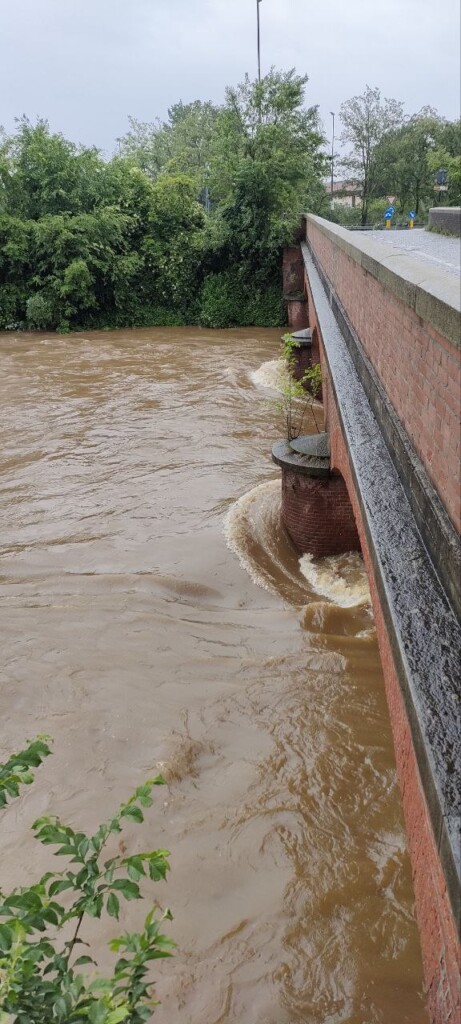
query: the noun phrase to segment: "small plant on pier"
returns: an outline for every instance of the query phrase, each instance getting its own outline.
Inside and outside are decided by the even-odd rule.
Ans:
[[[118,956],[111,977],[103,978],[93,971],[96,965],[84,937],[85,918],[100,918],[104,912],[118,921],[121,901],[141,899],[140,881],[165,879],[168,868],[168,851],[162,850],[128,856],[120,852],[102,861],[108,840],[121,834],[124,822],[143,823],[143,809],[152,805],[151,790],[165,781],[159,776],[145,782],[119,810],[90,837],[62,823],[59,818],[41,817],[32,826],[35,836],[42,844],[56,846],[55,854],[69,859],[64,871],[49,871],[36,883],[5,894],[0,889],[0,1024],[141,1024],[150,1019],[155,1005],[147,976],[151,960],[170,956],[174,943],[162,933],[162,922],[172,918],[168,909],[159,914],[157,905],[147,914],[142,931],[115,937],[108,947]],[[9,799],[19,796],[20,786],[33,782],[33,771],[51,752],[46,738],[39,738],[0,767],[0,809],[4,809]]]
[[[283,336],[282,343],[282,357],[285,363],[286,372],[282,381],[282,398],[277,404],[277,408],[284,417],[286,425],[287,440],[291,441],[301,435],[307,410],[311,409],[315,426],[318,434],[320,429],[315,410],[315,403],[320,392],[322,381],[321,365],[317,363],[306,369],[301,379],[296,379],[294,375],[295,359],[295,351],[299,346],[298,340],[288,333]]]

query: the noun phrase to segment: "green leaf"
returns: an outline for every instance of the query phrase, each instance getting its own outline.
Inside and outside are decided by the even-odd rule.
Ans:
[[[7,925],[1,924],[0,927],[0,948],[3,952],[7,952],[10,948],[12,944],[13,935],[10,929]]]
[[[76,959],[74,967],[75,966],[79,966],[91,963],[94,964],[96,963],[91,956],[86,955],[82,955]]]
[[[84,905],[84,911],[90,916],[98,918],[101,916],[101,912],[103,908],[103,897],[98,895],[96,898],[91,898],[86,901]]]
[[[120,1007],[116,1009],[111,1011],[108,1016],[106,1020],[105,1024],[119,1024],[119,1022],[126,1020],[130,1012],[128,1007]],[[139,1012],[137,1009],[138,1014],[139,1016]],[[150,1010],[149,1013],[150,1016]]]
[[[93,1004],[90,1009],[88,1015],[88,1020],[93,1024],[107,1024],[108,1008],[101,1001],[97,1001],[99,1002]]]
[[[149,875],[152,881],[157,881],[165,878],[169,866],[167,861],[162,857],[154,856],[149,859]]]
[[[127,867],[129,877],[134,881],[138,881],[141,876],[145,875],[145,871],[142,859],[140,856],[135,856],[124,860]]]
[[[51,897],[64,891],[70,888],[74,888],[74,882],[71,880],[62,880],[54,882],[50,885],[48,894]]]
[[[128,805],[121,812],[122,816],[141,824],[144,820],[144,816],[140,808],[135,805]]]
[[[51,924],[56,925],[59,923],[59,917],[55,909],[51,907],[45,907],[42,911],[42,916],[43,920]]]
[[[54,1003],[53,1010],[54,1015],[58,1021],[63,1021],[66,1017],[71,1009],[70,1001],[66,997],[62,996],[58,996]]]
[[[90,849],[90,839],[84,838],[78,845],[78,852],[81,858],[85,858]]]
[[[118,920],[120,906],[118,897],[114,893],[110,893],[107,901],[107,905],[106,909],[109,916],[114,917]]]
[[[140,898],[140,893],[139,886],[135,882],[124,879],[118,879],[113,884],[113,888],[121,892],[125,899],[130,900]]]

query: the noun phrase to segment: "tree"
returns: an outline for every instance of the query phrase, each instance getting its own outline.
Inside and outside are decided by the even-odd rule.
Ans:
[[[196,199],[194,181],[185,175],[159,176],[152,189],[152,206],[142,247],[142,252],[145,258],[145,273],[151,277],[159,303],[185,313],[193,304],[201,283],[201,268],[202,232],[205,214]]]
[[[130,131],[119,140],[120,155],[125,156],[139,167],[154,180],[162,174],[185,174],[194,181],[198,197],[204,192],[210,156],[210,148],[219,108],[209,102],[196,101],[186,104],[181,101],[169,108],[167,121],[163,122],[158,119],[152,123],[141,122],[129,117]]]
[[[351,152],[342,162],[362,188],[362,203],[361,224],[366,224],[370,199],[375,195],[378,176],[377,147],[387,133],[397,129],[403,122],[403,104],[393,99],[382,99],[379,88],[372,89],[367,85],[365,92],[360,96],[353,97],[341,105],[340,116],[343,126],[341,141],[351,146]]]
[[[89,212],[98,203],[101,191],[100,180],[105,166],[97,150],[79,147],[68,141],[60,134],[51,134],[47,120],[40,119],[33,125],[25,116],[17,120],[17,130],[14,136],[4,140],[0,150],[0,173],[4,204],[9,213],[25,220],[37,220],[44,216],[52,214]]]
[[[317,199],[323,192],[322,179],[325,163],[321,148],[324,140],[320,131],[317,107],[304,107],[304,99],[307,76],[297,76],[293,70],[283,73],[273,70],[260,81],[252,82],[248,77],[235,89],[227,89],[225,108],[217,122],[210,173],[211,195],[219,200],[218,214],[222,221],[225,244],[234,261],[242,258],[250,269],[279,268],[281,247],[291,241],[303,212],[316,206]]]
[[[444,122],[433,108],[424,107],[420,112],[405,120],[403,125],[386,133],[378,144],[375,151],[375,197],[392,193],[396,195],[401,213],[413,208],[418,216],[421,202],[431,202],[433,198],[433,176],[430,165],[430,155],[437,145],[437,140]]]
[[[150,177],[154,179],[163,171],[170,157],[170,141],[167,126],[158,119],[151,123],[142,122],[131,116],[128,118],[130,129],[128,133],[118,139],[119,155],[124,157],[134,165],[138,167]]]
[[[433,183],[435,178],[435,173],[441,169],[446,169],[448,176],[448,190],[444,197],[444,204],[455,206],[461,205],[461,120],[450,122],[444,122],[441,126],[436,139],[436,146],[429,155],[428,161]]]
[[[216,120],[210,155],[209,185],[213,208],[212,216],[207,221],[207,253],[205,259],[206,278],[201,316],[208,325],[225,326],[251,322],[248,318],[250,310],[256,324],[280,323],[280,302],[274,301],[274,289],[281,295],[281,253],[284,245],[292,241],[304,211],[316,208],[323,195],[322,175],[326,161],[322,153],[323,136],[320,131],[317,108],[304,106],[307,76],[297,76],[294,70],[284,73],[273,70],[260,81],[251,81],[248,76],[238,87],[226,90],[225,104]]]
[[[260,81],[251,81],[247,75],[239,86],[227,89],[225,105],[216,126],[210,175],[212,192],[222,203],[231,198],[235,174],[242,162],[252,161],[254,165],[264,166],[267,175],[273,179],[279,207],[289,213],[293,225],[301,213],[315,205],[319,185],[325,169],[325,159],[321,148],[324,142],[316,106],[305,107],[305,93],[308,77],[297,75],[293,69],[287,72],[279,72],[273,69]]]

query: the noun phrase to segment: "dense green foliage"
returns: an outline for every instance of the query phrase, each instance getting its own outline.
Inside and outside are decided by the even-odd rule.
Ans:
[[[32,826],[36,837],[42,844],[56,846],[55,854],[67,861],[63,870],[48,871],[38,882],[5,894],[0,889],[0,1024],[141,1024],[151,1018],[153,1003],[148,975],[151,960],[170,956],[174,943],[161,933],[162,923],[172,918],[168,910],[158,915],[156,906],[147,914],[142,931],[118,936],[109,945],[117,957],[111,978],[102,978],[95,971],[96,963],[83,936],[86,918],[100,919],[104,912],[118,920],[121,910],[120,900],[141,900],[140,882],[164,880],[168,869],[168,852],[163,850],[126,856],[120,853],[121,843],[115,844],[116,854],[108,856],[107,845],[121,834],[124,822],[143,823],[143,809],[152,805],[151,788],[164,782],[158,777],[145,782],[107,823],[102,824],[91,837],[76,831],[56,818],[40,818]],[[51,752],[46,741],[39,738],[0,767],[0,808],[19,794],[19,786],[33,782],[32,768],[37,767]]]
[[[411,209],[425,222],[427,209],[443,199],[443,205],[461,205],[461,122],[448,122],[429,106],[410,117],[404,117],[402,104],[392,99],[382,99],[379,89],[367,87],[364,93],[343,103],[340,112],[343,129],[341,141],[349,147],[349,152],[340,162],[341,170],[361,186],[362,205],[353,210],[335,207],[336,217],[346,224],[372,224],[382,222],[389,195],[396,195],[397,220],[405,224]],[[448,192],[439,193],[434,191],[436,172],[442,169],[448,172]]]
[[[349,225],[381,223],[388,194],[397,196],[397,219],[404,224],[411,207],[423,223],[427,207],[438,201],[434,188],[436,170],[443,168],[448,171],[448,192],[440,194],[445,205],[461,203],[461,123],[449,123],[428,107],[405,119],[401,102],[382,98],[379,89],[369,89],[341,105],[342,141],[350,151],[336,162],[336,171],[360,184],[364,202],[354,210],[338,205],[330,209],[327,181],[328,163],[316,107],[305,107],[307,77],[273,70],[260,82],[247,79],[236,88],[227,88],[223,105],[199,101],[171,106],[166,122],[142,123],[131,118],[128,135],[118,140],[118,154],[106,161],[96,149],[76,146],[61,135],[52,134],[46,121],[19,120],[13,136],[0,132],[0,329],[12,327],[65,330],[89,328],[187,324],[199,323],[211,327],[284,324],[285,314],[281,298],[281,249],[292,240],[302,213],[310,210]]]
[[[272,71],[261,83],[246,81],[236,89],[229,89],[221,108],[208,103],[177,104],[170,110],[168,122],[143,125],[131,119],[129,135],[119,141],[119,154],[106,162],[96,150],[74,146],[60,135],[52,135],[46,122],[20,119],[15,135],[0,137],[0,329],[14,325],[65,330],[91,327],[201,323],[211,326],[284,323],[281,299],[281,249],[290,238],[304,208],[318,209],[324,200],[322,141],[316,108],[304,108],[305,77]],[[222,282],[224,290],[221,296],[216,292]]]

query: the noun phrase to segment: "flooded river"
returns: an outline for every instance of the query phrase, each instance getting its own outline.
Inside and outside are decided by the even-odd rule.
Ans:
[[[129,825],[126,842],[130,852],[161,846],[171,850],[171,875],[153,894],[172,909],[176,957],[156,967],[159,1024],[423,1024],[422,976],[411,883],[382,678],[363,568],[357,556],[300,565],[279,524],[280,480],[269,456],[277,418],[269,399],[280,332],[155,329],[52,338],[41,335],[0,336],[1,467],[1,752],[5,755],[39,732],[54,737],[54,753],[37,773],[36,783],[4,815],[0,840],[1,884],[18,884],[49,867],[50,851],[31,841],[28,826],[38,814],[57,813],[85,830],[97,825],[148,776],[161,770],[168,785],[158,790],[144,826]],[[134,927],[147,908],[130,902],[125,923]],[[118,930],[111,921],[98,930],[105,938]]]

